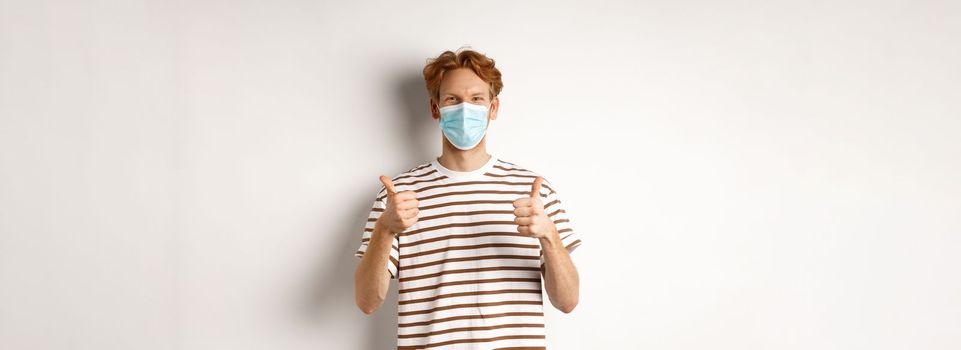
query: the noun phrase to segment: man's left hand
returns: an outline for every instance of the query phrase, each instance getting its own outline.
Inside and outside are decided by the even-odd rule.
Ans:
[[[549,239],[558,235],[554,223],[546,213],[540,195],[540,189],[543,179],[539,176],[533,181],[531,192],[529,197],[523,197],[518,199],[513,202],[515,219],[514,221],[518,226],[518,232],[524,235],[539,238]]]

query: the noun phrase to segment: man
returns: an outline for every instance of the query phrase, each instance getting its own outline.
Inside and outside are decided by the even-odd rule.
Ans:
[[[443,155],[391,178],[380,176],[383,186],[375,198],[356,256],[361,258],[355,274],[355,297],[357,305],[366,314],[372,314],[383,302],[391,279],[398,278],[398,349],[546,349],[541,281],[553,306],[568,314],[578,304],[579,278],[569,253],[582,243],[571,227],[569,218],[555,188],[537,173],[494,157],[486,152],[486,132],[491,120],[496,119],[499,103],[498,95],[502,88],[501,76],[492,59],[471,49],[456,52],[447,51],[429,62],[424,71],[432,116],[440,122]]]

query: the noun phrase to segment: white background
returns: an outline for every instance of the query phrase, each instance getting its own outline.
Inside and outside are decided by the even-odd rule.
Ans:
[[[426,59],[467,44],[493,57],[505,76],[499,118],[490,128],[489,149],[495,156],[545,174],[558,188],[585,243],[572,255],[581,275],[581,302],[570,315],[547,306],[549,349],[957,349],[961,347],[961,4],[956,1],[483,1],[479,2],[333,1],[0,1],[0,349],[391,349],[396,343],[396,281],[392,280],[391,297],[373,316],[364,316],[353,302],[354,252],[381,174],[395,175],[440,154],[440,133],[429,115],[421,71]]]

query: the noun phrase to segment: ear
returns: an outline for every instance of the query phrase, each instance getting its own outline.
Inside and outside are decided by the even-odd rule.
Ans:
[[[491,104],[489,114],[489,119],[494,120],[497,118],[497,113],[499,105],[499,97],[495,96]]]
[[[433,119],[438,120],[439,120],[440,116],[439,108],[435,101],[434,100],[432,96],[429,100],[429,108]]]

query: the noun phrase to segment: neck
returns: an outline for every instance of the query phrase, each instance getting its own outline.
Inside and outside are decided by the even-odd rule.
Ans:
[[[486,151],[486,136],[477,146],[469,150],[461,150],[456,148],[445,139],[443,142],[442,155],[437,158],[438,162],[446,168],[455,171],[460,171],[464,172],[477,170],[489,161],[491,157]]]

